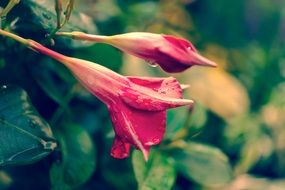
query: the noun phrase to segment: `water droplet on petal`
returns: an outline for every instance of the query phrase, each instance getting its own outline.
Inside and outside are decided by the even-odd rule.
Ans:
[[[188,46],[190,47],[187,47],[187,50],[191,50],[192,51],[193,50],[192,47]]]
[[[147,61],[151,67],[155,67],[154,68],[158,66],[159,65],[155,62],[150,60],[147,60]]]

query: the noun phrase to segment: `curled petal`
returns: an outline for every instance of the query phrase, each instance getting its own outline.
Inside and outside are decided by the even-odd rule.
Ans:
[[[117,158],[125,158],[128,154],[128,144],[133,144],[136,148],[141,150],[144,156],[145,160],[147,160],[150,146],[158,144],[162,141],[165,132],[166,122],[166,111],[161,111],[151,112],[144,110],[139,110],[128,106],[123,103],[121,104],[117,104],[109,107],[109,112],[113,123],[116,136],[114,141],[112,150],[111,155]]]
[[[192,105],[194,101],[186,99],[182,99],[182,90],[181,86],[175,78],[171,77],[162,79],[148,80],[145,78],[136,77],[131,79],[131,81],[139,85],[134,85],[130,87],[123,88],[119,94],[121,99],[127,104],[132,107],[139,109],[151,111],[160,111],[181,106],[188,105]]]
[[[132,144],[124,142],[119,138],[121,137],[116,136],[113,142],[113,143],[111,151],[111,155],[115,158],[122,159],[128,157],[131,145]]]

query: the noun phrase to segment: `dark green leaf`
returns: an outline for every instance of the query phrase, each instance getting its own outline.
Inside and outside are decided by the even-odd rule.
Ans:
[[[38,160],[49,154],[56,146],[55,140],[53,139],[51,130],[48,124],[39,116],[37,112],[32,106],[29,100],[27,93],[23,90],[16,87],[2,86],[0,89],[0,166],[19,164],[23,164],[33,162]]]
[[[0,58],[0,69],[2,69],[5,65],[6,64],[4,59],[2,58]]]
[[[150,159],[147,163],[143,158],[142,153],[139,151],[134,151],[132,157],[132,161],[136,178],[138,183],[139,189],[144,190],[150,190],[154,189],[159,190],[164,190],[171,189],[175,181],[176,176],[176,172],[174,166],[174,161],[164,155],[161,154],[157,152],[153,154],[150,155]]]
[[[57,190],[68,189],[72,189],[79,186],[83,184],[90,178],[94,171],[96,162],[95,157],[95,148],[91,139],[87,132],[78,126],[73,124],[68,125],[64,125],[61,129],[57,131],[56,135],[57,135],[61,146],[62,156],[62,161],[55,163],[52,167],[50,172],[51,178],[52,188]]]
[[[38,84],[45,92],[48,96],[60,105],[64,107],[65,96],[67,95],[75,81],[74,77],[71,74],[63,65],[48,58],[46,58],[36,64],[38,65],[29,65],[29,68],[33,77]]]
[[[212,147],[192,142],[186,144],[186,142],[180,141],[178,145],[179,148],[173,152],[173,156],[176,162],[177,168],[182,174],[200,184],[207,186],[223,184],[227,183],[231,180],[233,175],[232,170],[228,162],[226,155],[222,153],[219,149]]]

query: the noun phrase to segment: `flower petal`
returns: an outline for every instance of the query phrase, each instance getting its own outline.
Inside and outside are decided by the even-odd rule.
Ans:
[[[163,94],[168,97],[177,98],[182,98],[182,87],[178,81],[173,77],[163,78],[141,77],[137,77],[129,76],[131,77],[126,77],[132,82],[138,85],[143,86],[160,93],[161,94]]]
[[[193,100],[182,99],[182,89],[180,84],[175,78],[171,77],[166,78],[162,79],[156,79],[140,77],[133,77],[130,81],[137,83],[127,87],[123,88],[119,94],[121,99],[127,104],[132,107],[139,109],[151,111],[160,111],[180,106],[189,105],[193,104]]]
[[[116,136],[115,135],[115,139],[114,139],[111,151],[111,155],[115,158],[122,159],[128,157],[130,149],[131,144],[129,143],[123,142],[120,137]]]
[[[166,111],[159,111],[151,112],[143,110],[139,110],[135,108],[129,106],[121,102],[121,104],[115,103],[117,104],[110,107],[109,106],[109,110],[114,128],[116,136],[113,146],[111,155],[117,158],[124,158],[128,152],[125,147],[131,144],[142,151],[144,156],[145,160],[147,160],[150,146],[155,145],[160,143],[163,138],[165,132],[166,122]]]
[[[197,65],[216,67],[217,65],[215,62],[211,61],[204,57],[199,54],[196,49],[191,42],[188,41],[184,39],[168,35],[162,35],[166,41],[166,45],[168,42],[168,45],[161,46],[157,49],[157,53],[160,57],[160,64],[161,68],[168,72],[172,73],[173,72],[179,72],[183,71],[192,66]]]
[[[138,85],[146,87],[155,91],[159,91],[158,90],[161,86],[162,82],[166,79],[165,78],[151,77],[147,77],[131,76],[127,76],[128,79],[132,82]]]
[[[190,48],[192,51],[197,52],[197,51],[193,44],[190,42],[182,38],[174,37],[176,36],[166,35],[162,35],[166,41],[167,40],[170,44],[172,44],[173,47],[175,47],[186,50]]]

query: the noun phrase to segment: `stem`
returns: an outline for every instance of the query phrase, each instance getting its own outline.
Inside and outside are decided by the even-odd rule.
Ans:
[[[57,28],[60,28],[61,26],[61,20],[62,6],[62,1],[60,0],[55,0],[55,8],[57,16]]]
[[[75,32],[57,32],[56,35],[61,36],[72,38],[78,40],[84,40],[93,42],[102,43],[111,43],[111,38],[109,36],[97,35],[88,34],[83,32],[73,31]]]
[[[44,46],[40,44],[35,41],[29,39],[25,39],[15,34],[13,34],[9,32],[5,31],[1,29],[0,30],[0,35],[2,35],[13,39],[30,48],[45,55],[47,55],[64,64],[67,57],[61,54],[49,49]]]
[[[0,17],[6,17],[7,14],[12,10],[14,6],[18,4],[20,1],[21,0],[10,0],[8,4],[0,14]]]
[[[8,37],[13,39],[19,42],[24,45],[29,46],[29,40],[27,39],[25,39],[17,35],[4,30],[0,29],[0,35]]]
[[[57,21],[57,26],[48,36],[48,40],[52,40],[51,39],[65,24],[69,21],[74,5],[74,0],[69,0],[69,1],[65,10],[65,18],[63,22],[61,24],[60,20],[62,9],[62,7],[61,0],[56,0],[56,5]]]
[[[65,15],[65,19],[61,26],[62,28],[64,24],[68,21],[69,21],[71,15],[74,5],[74,0],[70,0],[66,8]]]

